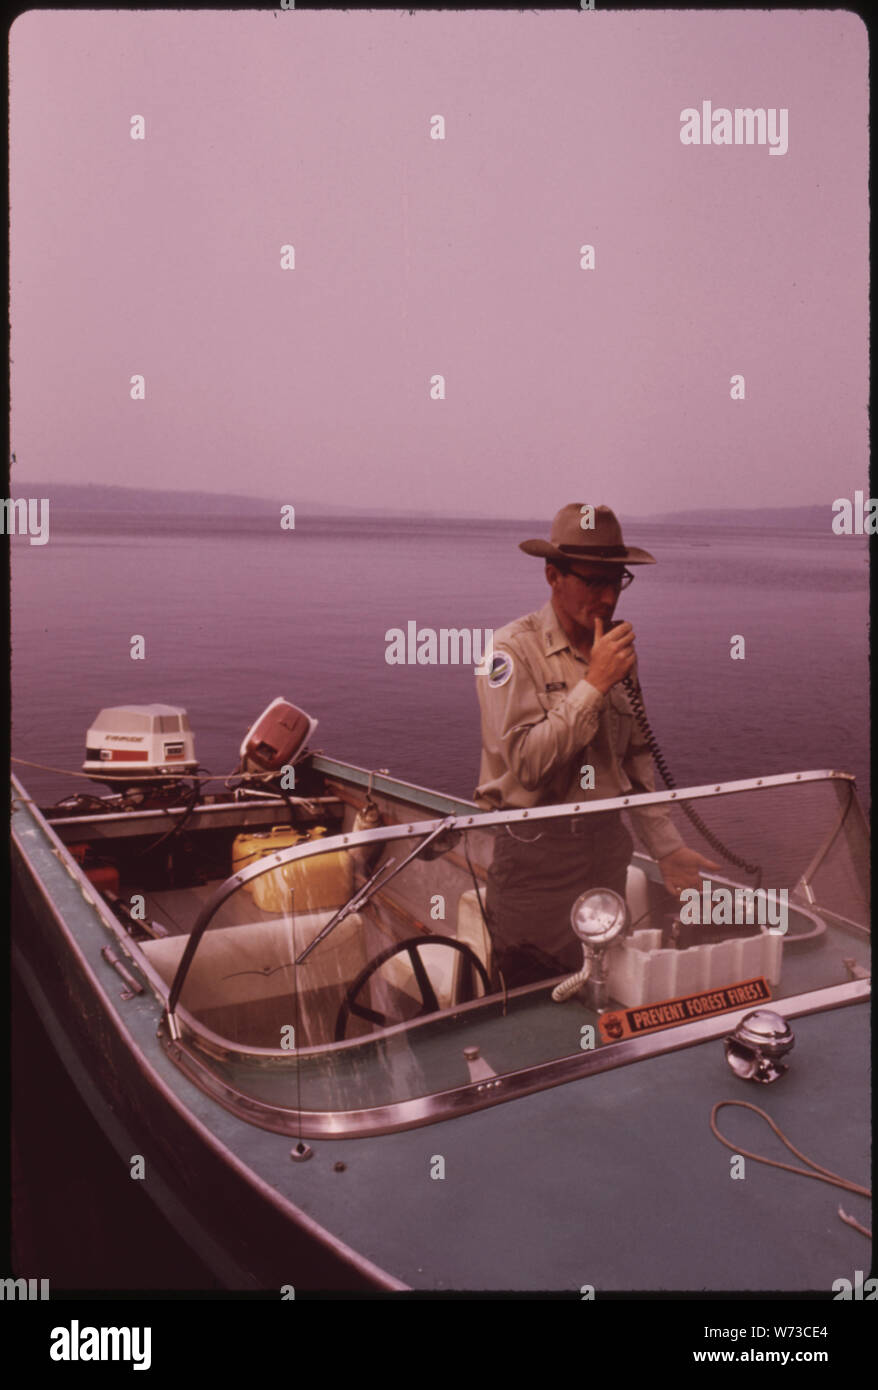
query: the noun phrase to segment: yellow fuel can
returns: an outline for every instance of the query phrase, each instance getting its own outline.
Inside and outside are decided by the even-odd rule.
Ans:
[[[353,865],[348,851],[334,851],[276,867],[243,886],[258,907],[267,912],[279,913],[293,909],[297,914],[341,907],[353,893]],[[277,851],[303,842],[307,838],[291,826],[278,826],[266,833],[239,834],[234,840],[232,854],[232,871],[236,872]],[[316,839],[326,834],[326,826],[310,828],[307,839]]]

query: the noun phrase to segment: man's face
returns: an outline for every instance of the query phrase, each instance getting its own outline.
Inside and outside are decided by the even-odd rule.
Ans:
[[[551,563],[547,566],[547,577],[552,588],[555,607],[575,624],[589,632],[594,632],[595,618],[600,617],[605,625],[612,618],[619,595],[624,565],[597,565],[578,561],[573,563],[572,572],[564,574]],[[600,581],[596,584],[584,583],[583,579]]]

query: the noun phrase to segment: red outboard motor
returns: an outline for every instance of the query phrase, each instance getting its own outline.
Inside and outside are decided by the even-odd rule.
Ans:
[[[302,754],[319,722],[282,698],[277,698],[265,709],[244,738],[240,749],[241,771],[279,773],[285,765],[292,765]]]

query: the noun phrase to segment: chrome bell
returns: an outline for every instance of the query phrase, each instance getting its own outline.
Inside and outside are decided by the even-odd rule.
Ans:
[[[735,1074],[741,1078],[767,1084],[776,1080],[786,1072],[788,1067],[781,1059],[793,1048],[795,1039],[789,1024],[781,1015],[769,1010],[762,1009],[751,1012],[741,1019],[734,1031],[725,1038],[724,1043],[727,1063]]]

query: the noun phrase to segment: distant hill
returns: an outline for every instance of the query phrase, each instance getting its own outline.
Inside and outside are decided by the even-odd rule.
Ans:
[[[376,506],[362,507],[315,500],[258,498],[251,495],[185,490],[169,490],[86,483],[69,483],[22,479],[16,475],[10,488],[13,496],[50,497],[54,522],[69,516],[71,523],[85,516],[100,514],[138,515],[152,521],[192,521],[205,518],[254,519],[277,514],[283,502],[292,500],[297,516],[309,517],[399,519],[409,516],[440,519],[441,513]],[[708,508],[674,511],[648,515],[621,510],[624,524],[707,526],[755,529],[826,530],[832,514],[830,501],[823,505],[770,508]],[[547,519],[492,518],[489,514],[469,511],[459,516],[480,522],[496,519],[500,524],[538,526],[537,534],[547,527]]]
[[[832,521],[832,498],[824,504],[798,507],[706,509],[684,510],[626,518],[635,521],[653,524],[667,525],[671,524],[725,526],[732,528],[783,528],[797,531],[815,529],[825,531]]]
[[[50,498],[53,509],[73,513],[111,512],[136,513],[157,517],[173,512],[178,515],[223,517],[260,516],[279,511],[284,502],[293,502],[297,514],[324,515],[363,515],[386,516],[390,509],[376,507],[364,508],[297,499],[293,496],[275,500],[240,494],[198,491],[138,488],[90,483],[79,484],[26,480],[15,476],[12,488],[13,495],[45,496]]]

